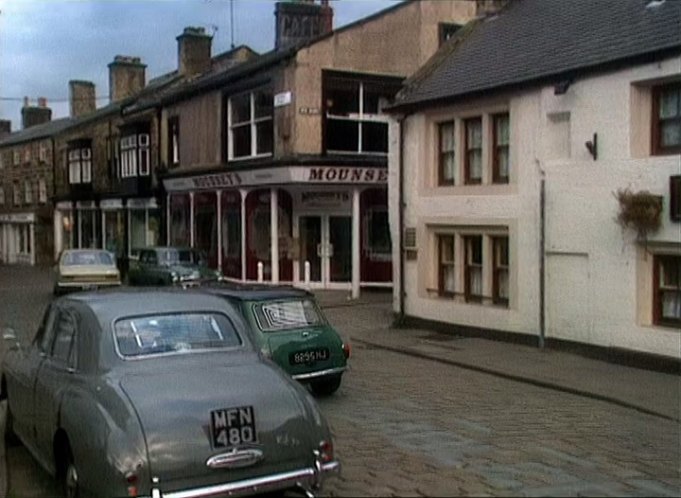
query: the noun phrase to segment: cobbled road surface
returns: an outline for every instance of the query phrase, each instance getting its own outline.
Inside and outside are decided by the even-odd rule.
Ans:
[[[360,344],[354,343],[350,368],[338,393],[318,401],[334,432],[336,453],[343,465],[342,476],[328,481],[322,494],[330,496],[509,496],[681,496],[679,475],[681,443],[679,423],[601,401],[510,380]],[[50,297],[50,278],[44,271],[0,267],[0,325],[14,325],[28,342]],[[7,448],[10,498],[59,496],[58,487],[34,462],[22,446]],[[389,306],[381,303],[326,309],[327,316],[344,337],[371,337],[372,331],[389,329],[391,318]]]

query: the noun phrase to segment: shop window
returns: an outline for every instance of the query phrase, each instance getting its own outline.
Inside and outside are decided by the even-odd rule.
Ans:
[[[654,89],[652,131],[652,146],[653,154],[663,155],[664,154],[676,154],[681,153],[681,83],[675,83],[670,85],[661,86]]]
[[[170,245],[182,247],[190,247],[190,199],[189,194],[175,194],[171,195],[170,204],[171,228],[170,241]]]
[[[509,113],[499,114],[493,116],[493,183],[509,183]]]
[[[179,116],[174,116],[168,120],[168,160],[171,167],[180,165],[180,137]]]
[[[366,250],[370,259],[375,261],[378,260],[391,260],[392,256],[392,252],[388,212],[386,209],[370,209],[366,211],[365,228],[365,240],[367,240]]]
[[[230,160],[271,155],[273,151],[273,98],[271,89],[265,88],[230,97],[228,101],[228,159]]]
[[[508,237],[493,237],[493,299],[495,304],[499,304],[504,306],[508,306],[509,300],[509,248]]]
[[[375,80],[368,80],[359,75],[355,77],[349,75],[327,74],[324,79],[325,137],[326,152],[330,153],[351,154],[388,154],[388,119],[381,111],[395,93],[395,79]]]
[[[665,325],[681,328],[681,256],[656,255],[654,261],[654,288],[655,292],[654,299],[654,315],[656,324]]]
[[[208,265],[214,268],[217,267],[217,197],[215,192],[203,192],[194,194],[194,218],[195,240],[194,247],[199,250],[204,252],[208,259]]]
[[[67,155],[68,159],[69,182],[71,185],[82,184],[89,184],[92,180],[92,153],[90,145],[84,146],[83,142],[71,144],[69,146]]]
[[[466,184],[480,184],[482,181],[482,119],[478,117],[465,120],[465,154],[464,159]]]
[[[73,232],[74,226],[73,212],[69,210],[67,211],[62,211],[62,249],[69,249],[73,247],[74,241],[74,236]]]
[[[455,239],[454,235],[438,235],[438,294],[445,297],[454,296],[456,292],[455,263]]]
[[[670,177],[670,219],[673,221],[681,221],[681,175],[680,175]]]
[[[98,248],[97,229],[97,211],[93,209],[84,209],[78,211],[79,221],[79,248]]]
[[[120,178],[133,178],[139,176],[148,176],[150,173],[150,139],[148,133],[137,133],[136,131],[122,136],[120,140],[121,157]]]
[[[237,192],[223,192],[221,197],[222,207],[222,261],[223,273],[227,276],[234,278],[241,278],[242,274],[241,257],[241,248],[242,244],[241,235],[241,195]]]
[[[38,182],[38,191],[39,201],[42,205],[43,204],[47,202],[47,189],[46,182],[44,178],[40,178]]]
[[[104,212],[104,248],[113,254],[120,258],[124,255],[124,250],[123,243],[125,235],[124,212],[123,210],[108,210]]]
[[[33,195],[31,182],[29,180],[25,180],[24,183],[24,203],[27,204],[32,204],[33,202]]]
[[[439,123],[438,127],[439,139],[439,185],[455,185],[456,172],[455,149],[455,124],[453,120],[447,122]]]

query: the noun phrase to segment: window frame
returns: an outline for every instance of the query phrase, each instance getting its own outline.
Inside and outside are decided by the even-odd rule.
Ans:
[[[438,144],[438,186],[454,186],[456,182],[457,157],[456,156],[456,121],[453,119],[446,121],[437,122]],[[448,150],[443,150],[443,131],[444,127],[449,125],[452,127],[453,145],[452,149]],[[445,177],[445,156],[453,155],[454,167],[451,180]]]
[[[466,302],[483,303],[484,297],[484,238],[483,234],[477,234],[475,235],[463,235],[464,263],[464,293]],[[472,284],[473,269],[479,269],[481,276],[481,294],[473,294],[471,290]],[[472,262],[473,252],[470,245],[475,239],[479,240],[480,248],[480,263]]]
[[[681,175],[670,176],[669,186],[670,192],[670,220],[674,222],[681,222]]]
[[[13,202],[14,206],[21,206],[21,188],[19,183],[15,181],[13,184]]]
[[[169,118],[168,119],[168,163],[170,167],[175,167],[180,165],[180,120],[178,114]]]
[[[227,141],[228,161],[240,161],[257,158],[270,157],[274,155],[274,94],[271,86],[262,86],[260,87],[230,95],[227,100]],[[234,131],[235,128],[244,128],[249,126],[250,138],[250,154],[241,156],[235,156]],[[232,108],[234,99],[248,95],[249,101],[249,119],[246,121],[241,121],[235,124],[233,122]],[[271,151],[258,153],[258,126],[271,121],[272,126],[271,147]],[[256,93],[269,93],[272,98],[272,102],[269,114],[265,116],[256,117]]]
[[[492,115],[492,145],[492,184],[508,184],[510,180],[511,163],[510,160],[510,112],[505,112],[503,113],[497,113]],[[499,144],[498,139],[497,124],[500,119],[506,119],[508,128],[508,142],[505,144]],[[501,150],[505,149],[507,158],[507,175],[503,177],[500,173],[500,163],[499,159]]]
[[[67,154],[67,172],[69,185],[92,184],[92,149],[90,144],[79,143],[68,147]]]
[[[679,276],[679,282],[677,287],[670,292],[675,292],[681,296],[681,256],[664,254],[655,254],[653,260],[653,324],[660,326],[668,326],[676,328],[681,328],[681,318],[664,318],[662,311],[663,303],[662,294],[663,294],[660,268],[663,262],[667,260],[677,260]],[[672,286],[670,289],[674,289]]]
[[[653,87],[653,101],[651,121],[651,151],[652,155],[672,155],[681,153],[681,142],[675,146],[662,146],[661,130],[662,130],[661,122],[665,120],[674,121],[678,121],[681,127],[681,81]],[[677,116],[673,118],[666,118],[662,119],[659,117],[660,111],[661,97],[663,93],[670,90],[676,90],[678,95],[677,106]]]
[[[45,178],[40,177],[38,181],[38,203],[43,204],[47,203],[47,184]]]
[[[450,291],[445,289],[445,267],[450,267],[454,269],[455,280],[456,278],[456,238],[455,234],[439,233],[437,235],[438,261],[438,295],[441,297],[456,297],[456,290]],[[443,261],[443,248],[445,239],[451,239],[452,254],[451,261]]]
[[[13,157],[13,166],[19,166],[21,163],[21,154],[19,150],[18,149],[14,149],[12,153]]]
[[[463,150],[464,156],[464,180],[466,185],[481,185],[483,182],[485,165],[483,159],[484,136],[483,135],[483,121],[482,114],[478,116],[470,117],[463,120],[464,126],[464,146]],[[469,140],[469,127],[474,123],[478,123],[480,132],[480,143],[478,147],[470,147]],[[478,151],[480,155],[480,178],[475,178],[471,177],[471,153],[476,151]]]
[[[492,288],[493,303],[505,307],[509,307],[510,288],[508,291],[509,297],[502,297],[500,294],[500,275],[505,271],[507,280],[510,285],[510,241],[508,235],[504,236],[492,236],[492,269],[493,273]],[[500,243],[505,245],[505,264],[502,258],[498,258],[498,251]]]
[[[33,199],[32,182],[29,180],[24,180],[24,189],[23,187],[24,193],[24,204],[27,205],[33,204]]]

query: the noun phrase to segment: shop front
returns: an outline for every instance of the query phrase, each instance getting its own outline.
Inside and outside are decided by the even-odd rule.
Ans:
[[[392,277],[391,250],[387,211],[387,170],[383,168],[318,166],[291,166],[256,170],[210,174],[191,177],[165,178],[164,183],[167,193],[167,244],[194,247],[204,252],[210,265],[222,271],[225,276],[238,281],[284,283],[314,288],[347,289],[358,295],[361,286],[390,286]]]
[[[36,218],[34,213],[14,213],[8,214],[0,215],[0,262],[8,264],[24,264],[35,265],[36,261],[35,238],[35,228]]]

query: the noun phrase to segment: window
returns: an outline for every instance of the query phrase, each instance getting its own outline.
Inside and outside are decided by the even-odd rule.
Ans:
[[[169,164],[172,166],[176,166],[180,164],[179,139],[179,116],[174,116],[168,120],[168,142],[169,146],[168,155]]]
[[[681,153],[681,84],[676,83],[674,84],[657,88],[654,93],[653,134],[653,154],[670,154]]]
[[[301,300],[279,301],[277,302],[253,305],[257,322],[260,329],[265,332],[273,332],[315,326],[324,323],[322,318],[316,306],[312,300]]]
[[[24,162],[25,164],[29,164],[31,161],[31,150],[30,145],[27,145],[24,149]]]
[[[34,344],[37,344],[42,353],[49,354],[52,344],[56,327],[55,324],[59,311],[59,309],[55,306],[50,306],[45,313],[39,330],[34,340]]]
[[[668,325],[681,328],[681,256],[656,256],[654,262],[655,266],[654,273],[654,287],[655,291],[654,304],[654,311],[655,323],[663,325]]]
[[[392,247],[390,233],[389,217],[387,209],[367,209],[365,220],[365,227],[364,237],[367,242],[365,249],[371,259],[375,261],[385,259],[392,260]]]
[[[31,183],[29,180],[25,180],[24,183],[24,200],[25,204],[30,204],[33,202],[32,189]]]
[[[48,145],[44,142],[40,144],[39,151],[39,161],[44,163],[47,162],[48,150]]]
[[[455,158],[455,129],[454,120],[438,124],[439,134],[439,185],[455,185],[455,180],[456,163]]]
[[[13,153],[13,164],[14,166],[18,166],[19,165],[21,161],[21,157],[20,152],[19,150],[14,150]]]
[[[493,116],[493,183],[509,183],[509,114],[499,114]]]
[[[440,296],[454,296],[456,291],[455,268],[455,239],[454,235],[438,235],[438,292]]]
[[[439,45],[441,46],[449,40],[454,37],[455,33],[461,28],[461,25],[452,23],[439,23],[438,27],[439,35]]]
[[[115,135],[110,135],[112,136],[107,137],[107,157],[108,171],[109,179],[114,179],[119,175],[120,165],[120,155],[119,151],[120,145],[120,141],[119,137]]]
[[[13,188],[13,202],[15,206],[20,206],[21,204],[21,196],[20,187],[18,183],[14,183]]]
[[[508,306],[509,298],[509,250],[508,237],[493,237],[493,303]]]
[[[228,117],[229,141],[228,148],[230,160],[268,155],[272,155],[273,149],[273,97],[270,89],[261,89],[232,97],[228,100]]]
[[[465,297],[466,301],[481,302],[483,297],[483,263],[482,236],[464,236],[465,262],[464,268],[465,272]]]
[[[482,119],[478,117],[465,120],[465,155],[464,159],[465,167],[465,178],[467,184],[480,184],[482,181]]]
[[[47,189],[46,182],[44,178],[40,178],[38,183],[39,197],[39,202],[43,204],[47,202]]]
[[[69,366],[73,366],[76,364],[73,360],[75,355],[74,340],[76,332],[76,325],[74,320],[70,313],[66,312],[60,313],[55,338],[52,347],[52,358],[57,361]]]
[[[5,194],[4,187],[0,186],[0,205],[4,205],[5,203]]]
[[[681,174],[676,176],[670,176],[670,219],[673,221],[681,221]]]
[[[92,160],[91,157],[91,148],[80,145],[75,145],[69,147],[68,154],[69,182],[71,184],[91,183]]]
[[[364,154],[385,155],[388,151],[388,125],[387,118],[381,111],[395,92],[391,81],[364,81],[347,76],[327,76],[324,82],[325,132],[325,145],[327,152],[345,154]]]
[[[3,169],[4,167],[4,154],[0,153],[0,169]]]

